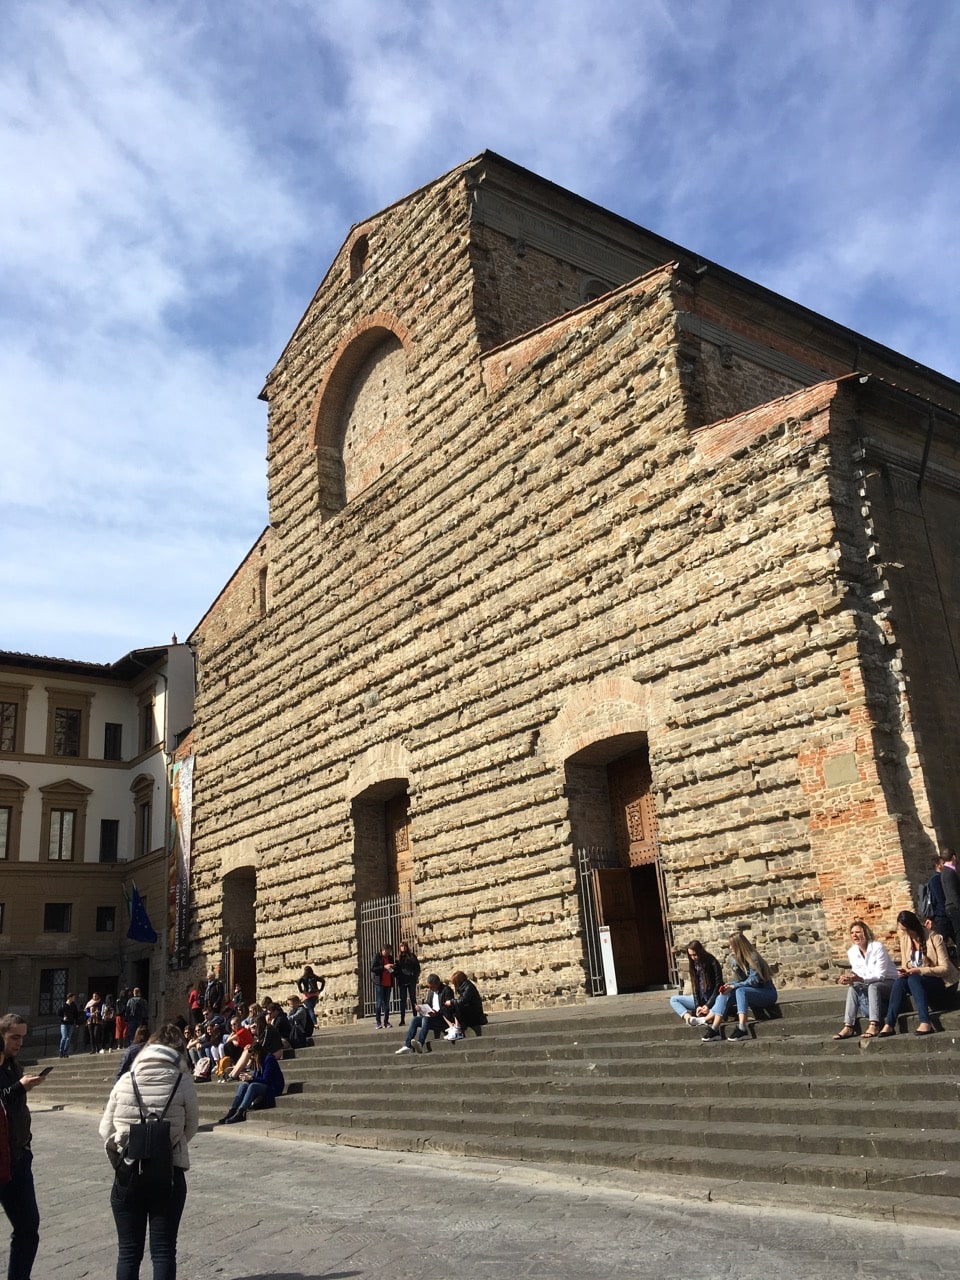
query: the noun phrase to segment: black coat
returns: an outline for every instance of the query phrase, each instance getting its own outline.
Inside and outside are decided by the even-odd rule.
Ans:
[[[417,957],[411,952],[400,952],[397,957],[394,976],[396,980],[405,985],[414,985],[419,977],[421,970],[421,965]]]
[[[75,1025],[81,1025],[84,1020],[83,1014],[79,1008],[75,1003],[69,1003],[65,1002],[61,1007],[59,1011],[59,1019],[61,1023],[67,1023]]]
[[[470,980],[466,980],[457,988],[453,1005],[453,1011],[457,1020],[462,1028],[472,1028],[486,1024],[487,1019],[483,1009],[482,1000],[476,987]]]
[[[704,952],[702,964],[702,976],[698,982],[696,970],[691,964],[691,983],[693,987],[693,994],[698,1007],[703,1005],[711,1006],[719,993],[719,987],[724,981],[722,967],[719,961],[710,953]]]
[[[7,1114],[8,1134],[11,1161],[16,1161],[23,1149],[29,1145],[31,1140],[31,1124],[26,1091],[20,1082],[23,1072],[15,1058],[9,1057],[0,1066],[0,1099]]]
[[[440,1009],[438,1013],[429,1015],[430,1025],[433,1030],[442,1030],[446,1025],[444,1018],[444,1012],[449,1016],[449,1011],[446,1007],[446,1001],[455,1001],[455,993],[451,987],[445,984],[439,989]],[[433,993],[432,990],[427,997],[419,1002],[426,1005]]]

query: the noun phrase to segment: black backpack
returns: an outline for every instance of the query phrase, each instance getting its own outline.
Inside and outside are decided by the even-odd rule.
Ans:
[[[117,1172],[119,1180],[132,1181],[135,1177],[144,1187],[159,1189],[171,1187],[173,1179],[173,1155],[170,1122],[165,1119],[167,1111],[180,1085],[183,1076],[180,1072],[160,1115],[153,1111],[146,1112],[135,1076],[131,1070],[131,1080],[140,1116],[139,1122],[130,1128],[122,1163]]]
[[[935,905],[928,881],[920,887],[918,894],[918,906],[917,913],[921,922],[927,919],[933,919],[935,914]]]

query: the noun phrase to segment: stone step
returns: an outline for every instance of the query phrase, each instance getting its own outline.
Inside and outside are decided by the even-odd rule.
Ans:
[[[843,997],[833,990],[783,999],[784,1018],[753,1024],[753,1038],[743,1043],[706,1044],[671,1013],[663,997],[626,998],[614,1006],[495,1015],[484,1035],[452,1045],[440,1040],[429,1055],[396,1055],[404,1036],[399,1028],[379,1033],[364,1025],[318,1031],[315,1044],[282,1064],[290,1091],[273,1110],[252,1114],[241,1130],[391,1150],[435,1150],[496,1158],[604,1165],[655,1176],[679,1175],[843,1189],[849,1194],[893,1195],[902,1187],[914,1197],[918,1186],[949,1205],[960,1192],[953,1168],[960,1168],[960,1143],[951,1121],[958,1098],[960,1013],[943,1014],[944,1033],[921,1040],[906,1034],[882,1041],[833,1041]],[[119,1056],[77,1055],[60,1063],[43,1087],[43,1102],[100,1111],[113,1083]],[[211,1125],[230,1107],[236,1085],[210,1082],[199,1086],[202,1122]]]
[[[572,1118],[591,1127],[600,1122],[632,1123],[674,1120],[702,1126],[725,1123],[750,1124],[828,1125],[838,1129],[915,1129],[919,1132],[943,1127],[947,1117],[955,1116],[956,1084],[952,1098],[932,1112],[928,1098],[870,1100],[858,1098],[853,1106],[850,1099],[788,1100],[773,1096],[761,1102],[755,1096],[719,1099],[700,1096],[658,1098],[588,1095],[554,1091],[513,1096],[511,1111],[526,1116]],[[331,1110],[356,1115],[372,1114],[379,1108],[367,1093],[343,1091],[330,1095],[303,1094],[303,1103],[314,1115],[325,1114]],[[444,1100],[443,1111],[448,1115],[490,1116],[495,1093],[471,1089],[469,1094]],[[404,1100],[403,1115],[411,1115],[411,1103]],[[204,1095],[204,1104],[221,1105]],[[430,1108],[437,1102],[431,1092]]]
[[[945,1212],[930,1211],[932,1221],[953,1222],[954,1201],[960,1198],[960,1175],[955,1166],[936,1159],[907,1162],[862,1151],[853,1155],[829,1155],[742,1149],[669,1145],[647,1142],[579,1140],[444,1134],[433,1129],[352,1130],[334,1126],[277,1124],[277,1110],[250,1114],[247,1125],[235,1127],[275,1137],[314,1141],[388,1151],[423,1151],[494,1159],[619,1168],[647,1175],[657,1174],[870,1192],[880,1195],[923,1196],[929,1200],[943,1198]]]
[[[820,1118],[813,1124],[795,1124],[778,1117],[754,1117],[746,1106],[739,1117],[704,1121],[686,1116],[673,1119],[615,1116],[603,1120],[567,1114],[535,1115],[523,1109],[491,1113],[484,1110],[435,1113],[429,1105],[418,1111],[405,1107],[355,1110],[333,1104],[304,1114],[281,1104],[276,1108],[278,1124],[288,1114],[298,1123],[342,1130],[358,1128],[376,1132],[413,1128],[421,1132],[493,1137],[602,1142],[616,1144],[632,1143],[738,1149],[753,1152],[863,1156],[865,1152],[896,1151],[902,1160],[932,1160],[957,1164],[960,1176],[960,1136],[953,1127],[887,1128],[867,1114],[861,1127],[831,1123]]]

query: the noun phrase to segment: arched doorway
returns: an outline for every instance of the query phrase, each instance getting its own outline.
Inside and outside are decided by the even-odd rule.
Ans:
[[[570,824],[580,872],[581,905],[589,989],[595,995],[606,991],[600,954],[600,929],[608,929],[618,991],[622,992],[661,987],[672,981],[673,969],[648,746],[645,734],[628,734],[594,743],[570,758],[565,765]]]
[[[384,945],[389,945],[396,955],[400,941],[405,940],[416,950],[416,918],[414,898],[414,870],[410,802],[405,778],[375,783],[353,800],[354,858],[358,928],[359,1008],[363,1016],[373,1015],[373,986],[370,973],[371,961]]]
[[[231,994],[236,985],[240,986],[244,1001],[248,1004],[257,998],[257,975],[255,958],[256,872],[253,866],[242,866],[226,874],[222,882],[222,921],[223,959],[221,975],[227,995]]]

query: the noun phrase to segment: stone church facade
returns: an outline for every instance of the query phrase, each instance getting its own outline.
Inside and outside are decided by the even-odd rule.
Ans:
[[[695,935],[712,947],[743,922],[786,984],[829,980],[850,920],[861,915],[886,933],[928,870],[936,844],[959,839],[960,447],[958,385],[487,152],[353,228],[267,381],[270,524],[190,638],[200,663],[195,727],[192,959],[256,975],[259,992],[286,992],[306,961],[326,976],[325,1017],[348,1020],[367,1007],[370,946],[410,935],[429,969],[474,973],[492,1007],[573,1001],[602,991],[597,925],[607,926],[621,991],[670,981],[673,952]]]

